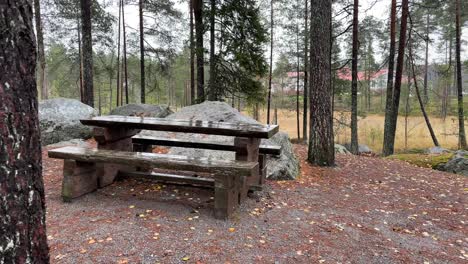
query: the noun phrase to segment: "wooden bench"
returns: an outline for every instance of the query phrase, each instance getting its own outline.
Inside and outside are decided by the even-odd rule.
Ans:
[[[184,156],[138,152],[134,152],[86,148],[80,147],[64,147],[58,149],[50,150],[48,154],[50,158],[64,159],[62,194],[64,201],[70,201],[74,198],[96,190],[101,185],[99,181],[107,168],[102,164],[119,164],[119,166],[128,166],[128,171],[119,167],[119,173],[128,176],[141,177],[159,180],[180,181],[206,186],[214,186],[215,194],[215,218],[226,219],[238,206],[241,200],[241,192],[246,189],[247,177],[254,177],[258,172],[258,163],[254,162],[234,160],[216,160],[204,158],[193,158]],[[159,174],[148,172],[134,171],[134,167],[151,168],[155,167],[168,170],[178,170],[212,174],[214,179],[194,177],[178,176],[166,174]]]
[[[137,135],[131,138],[134,145],[134,151],[147,152],[151,152],[152,146],[164,146],[171,147],[192,148],[223,151],[239,152],[239,148],[234,144],[221,143],[205,142],[194,142],[186,140],[177,139],[171,138],[162,138],[146,136]],[[259,147],[259,168],[260,182],[256,185],[251,186],[252,190],[262,190],[262,184],[265,182],[267,170],[266,165],[266,159],[265,155],[273,155],[277,156],[281,154],[281,146],[278,146],[261,144]]]

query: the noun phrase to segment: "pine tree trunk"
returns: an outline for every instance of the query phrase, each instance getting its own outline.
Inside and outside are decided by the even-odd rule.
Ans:
[[[203,0],[194,0],[194,12],[195,20],[196,50],[197,58],[196,62],[197,66],[197,99],[200,103],[205,100],[204,82],[204,52],[203,41],[204,37],[203,10]]]
[[[353,19],[353,33],[352,56],[352,76],[351,99],[351,152],[356,155],[358,154],[358,127],[357,110],[358,104],[357,100],[358,76],[358,60],[359,42],[358,33],[359,21],[358,17],[359,11],[359,0],[354,0],[354,4]]]
[[[216,0],[210,0],[211,9],[210,12],[210,68],[209,91],[209,100],[213,101],[217,101],[221,99],[220,96],[217,85],[216,84],[216,75],[215,52],[215,24],[216,4]]]
[[[424,85],[423,89],[424,95],[424,104],[427,104],[429,99],[428,90],[428,66],[429,46],[429,21],[430,23],[429,11],[426,15],[426,32],[425,38],[426,36],[425,43],[425,65],[424,70],[425,68],[424,75],[424,81],[423,85]]]
[[[40,0],[34,0],[34,5],[35,21],[36,27],[37,47],[37,51],[39,66],[39,82],[41,94],[41,99],[44,100],[48,99],[48,87],[46,77],[46,64],[44,44],[43,31],[42,23],[41,14]]]
[[[267,105],[268,103],[267,110],[267,124],[270,124],[270,115],[271,105],[272,75],[273,54],[274,40],[274,34],[273,36],[274,30],[274,6],[273,1],[275,0],[270,0],[270,51],[269,72],[268,93]]]
[[[84,99],[84,103],[94,108],[94,100],[93,77],[93,57],[92,34],[91,12],[92,8],[92,0],[81,0],[81,9],[82,31],[82,43],[83,69]]]
[[[119,0],[119,6],[118,25],[118,34],[117,53],[117,70],[116,89],[116,106],[119,107],[120,105],[121,89],[120,80],[121,76],[120,65],[121,43],[121,14],[122,2],[123,1]]]
[[[44,188],[42,177],[42,167],[40,133],[38,113],[37,86],[35,76],[36,72],[36,55],[35,38],[33,28],[33,15],[31,2],[24,0],[4,1],[0,4],[0,71],[0,118],[1,122],[0,129],[0,222],[0,263],[49,263],[49,255],[46,234],[45,213],[46,215]]]
[[[195,93],[196,95],[195,86],[195,50],[194,33],[193,12],[193,1],[195,0],[189,0],[189,8],[190,16],[189,14],[190,20],[189,24],[190,32],[190,105],[194,103],[195,101]]]
[[[80,101],[83,103],[85,103],[84,99],[85,97],[84,93],[83,74],[83,60],[82,49],[81,30],[81,26],[80,19],[78,19],[77,24],[77,33],[78,45],[79,69],[79,77]]]
[[[385,120],[384,137],[383,155],[386,156],[394,154],[394,146],[399,106],[401,85],[405,51],[406,37],[406,33],[408,13],[408,0],[403,0],[402,5],[402,13],[400,29],[400,37],[397,61],[396,73],[395,78],[395,82],[392,95],[389,98],[389,84],[387,87],[387,104]],[[393,81],[390,78],[390,66],[389,68],[389,78],[388,82]],[[392,4],[392,21],[393,19],[393,2]],[[393,29],[391,34],[394,34]]]
[[[437,139],[431,124],[428,116],[425,110],[424,103],[421,96],[418,85],[413,56],[412,48],[412,44],[410,41],[409,46],[409,55],[412,73],[413,81],[414,83],[417,96],[420,107],[422,113],[429,131],[432,139],[435,146],[439,146],[440,145]],[[410,34],[410,39],[411,37],[411,32]]]
[[[310,66],[310,121],[308,161],[315,165],[324,166],[333,166],[335,162],[333,123],[331,77],[331,34],[332,28],[331,24],[332,10],[332,0],[311,0],[311,7],[310,34],[311,40],[321,40],[319,41],[311,41]]]
[[[456,60],[457,68],[456,66],[457,78],[458,109],[459,139],[459,145],[461,149],[467,149],[467,144],[464,123],[464,118],[463,95],[462,69],[461,58],[461,0],[456,0]]]
[[[308,102],[309,98],[308,87],[308,70],[309,64],[308,60],[309,60],[308,56],[309,50],[308,44],[309,40],[309,33],[308,24],[309,10],[308,4],[309,0],[305,0],[305,18],[304,22],[305,28],[305,35],[304,64],[304,77],[303,100],[303,138],[304,142],[307,142],[308,138],[308,129],[307,131],[308,125]]]
[[[143,0],[139,0],[139,19],[140,39],[140,71],[141,81],[140,96],[140,100],[142,104],[146,104],[145,95],[145,87],[146,83],[145,78],[145,57],[144,36],[144,32],[143,5]]]
[[[125,2],[126,1],[122,0],[122,19],[123,39],[123,60],[124,68],[125,80],[124,78],[125,84],[125,103],[127,104],[129,103],[129,99],[128,80],[128,74],[127,55],[126,31],[125,18]]]
[[[299,33],[300,35],[299,28],[299,20],[298,18],[296,25],[296,54],[297,58],[296,71],[296,116],[297,134],[297,138],[299,142],[301,139],[300,132],[300,99],[299,101],[300,94],[300,90],[299,92],[300,86],[300,54],[299,49],[300,45],[299,40]],[[299,2],[298,5],[299,7]]]
[[[396,7],[396,0],[392,0],[391,8],[390,29],[390,42],[389,53],[388,68],[387,83],[386,100],[385,115],[384,132],[383,155],[386,156],[393,154],[393,147],[391,151],[389,141],[391,141],[390,137],[389,132],[391,126],[392,104],[393,97],[394,65],[396,46]]]

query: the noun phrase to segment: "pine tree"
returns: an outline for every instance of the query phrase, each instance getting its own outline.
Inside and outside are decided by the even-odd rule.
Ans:
[[[46,216],[44,188],[42,177],[42,163],[36,79],[36,51],[31,1],[21,0],[14,1],[3,1],[0,6],[0,105],[0,149],[0,263],[49,263],[49,258],[46,234],[45,214]]]
[[[311,9],[310,32],[311,42],[310,65],[310,130],[308,156],[308,161],[315,165],[324,166],[334,166],[335,160],[333,126],[332,96],[331,81],[331,63],[332,1],[330,0],[311,0]]]

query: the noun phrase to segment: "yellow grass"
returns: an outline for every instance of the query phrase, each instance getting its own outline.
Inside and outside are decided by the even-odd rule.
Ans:
[[[405,120],[404,116],[399,116],[395,146],[395,151],[401,151],[405,149],[425,149],[434,146],[426,125],[422,116],[412,116],[408,117],[408,131],[407,146],[405,146]],[[384,116],[380,115],[370,115],[359,119],[358,125],[359,143],[368,145],[374,152],[381,152],[383,141],[383,134]],[[453,116],[449,116],[445,120],[437,117],[430,117],[431,124],[442,147],[453,149],[457,149],[458,139],[457,135],[458,127],[457,118]],[[281,131],[287,132],[291,138],[297,138],[296,111],[282,110],[278,109],[278,122]],[[339,126],[335,139],[337,143],[342,144],[350,141],[350,128],[343,126]],[[266,123],[266,112],[261,110],[261,122]],[[300,129],[302,138],[302,114],[300,114]],[[338,113],[335,113],[335,118],[339,120],[343,117]],[[345,118],[344,122],[349,124],[349,119]],[[272,120],[274,115],[272,110]]]

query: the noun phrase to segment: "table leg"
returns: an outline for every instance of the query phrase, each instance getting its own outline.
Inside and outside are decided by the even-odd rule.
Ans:
[[[98,149],[124,151],[133,152],[133,146],[131,137],[135,135],[140,132],[140,130],[120,128],[104,128],[98,127],[94,129],[94,137],[98,144]],[[104,187],[113,183],[120,169],[121,170],[134,170],[135,168],[123,165],[117,164],[97,164],[97,168],[98,184],[100,188]]]
[[[259,162],[259,155],[260,139],[256,138],[245,138],[237,137],[234,139],[234,143],[236,150],[236,160],[242,161]],[[258,171],[253,174],[255,175],[250,175],[250,177],[244,177],[241,181],[240,191],[240,195],[241,201],[245,200],[250,186],[256,186],[260,184],[260,180]]]

